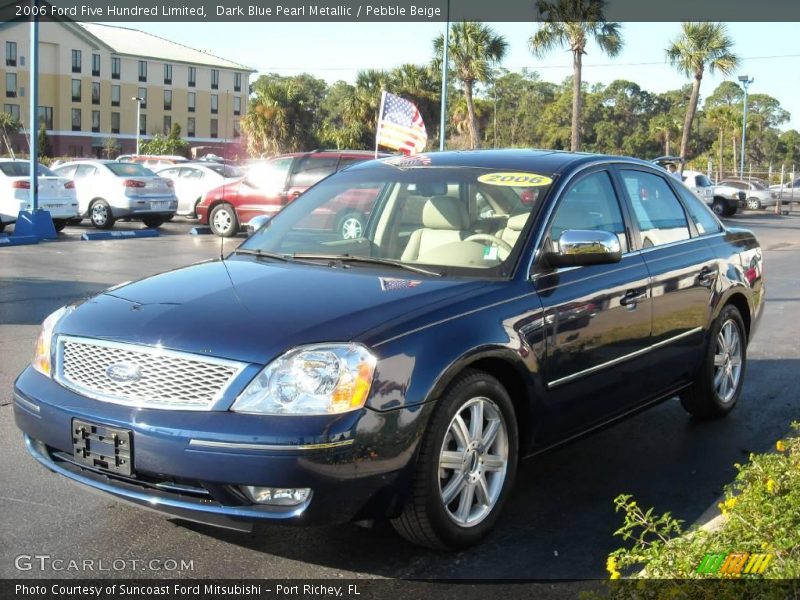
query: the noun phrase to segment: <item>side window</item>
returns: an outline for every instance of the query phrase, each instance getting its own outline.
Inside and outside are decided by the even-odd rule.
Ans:
[[[366,159],[355,157],[344,157],[339,160],[338,165],[338,170],[341,170],[351,165],[359,163],[364,161]]]
[[[623,253],[628,251],[628,247],[622,213],[608,173],[603,170],[586,176],[570,187],[562,197],[550,229],[550,240],[555,246],[564,230],[602,230],[618,235]]]
[[[181,173],[182,177],[186,179],[201,179],[205,176],[204,172],[199,169],[189,168],[182,168]]]
[[[78,165],[75,175],[76,178],[84,178],[92,176],[96,173],[96,168],[91,165]]]
[[[339,161],[338,156],[330,157],[316,157],[312,155],[303,159],[292,176],[290,187],[309,187],[335,172]]]
[[[722,232],[722,226],[708,207],[693,194],[682,186],[677,186],[679,194],[700,236]]]
[[[54,172],[60,177],[71,179],[75,176],[75,174],[77,167],[75,164],[70,166],[63,167],[55,169],[54,168]]]
[[[281,158],[262,163],[258,163],[252,166],[248,171],[245,180],[249,185],[260,189],[274,191],[283,189],[286,181],[287,175],[294,159],[290,158]]]
[[[657,246],[691,238],[686,216],[680,203],[664,179],[657,175],[641,171],[622,170],[621,174],[633,207],[635,217],[638,223],[644,248]]]

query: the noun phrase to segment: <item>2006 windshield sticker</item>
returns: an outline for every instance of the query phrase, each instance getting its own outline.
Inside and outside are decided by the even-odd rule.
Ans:
[[[485,184],[497,186],[520,187],[541,187],[551,185],[552,179],[543,175],[519,172],[499,172],[486,174],[478,177],[477,181]]]

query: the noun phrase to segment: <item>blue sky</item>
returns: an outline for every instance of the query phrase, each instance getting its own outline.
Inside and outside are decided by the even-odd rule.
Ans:
[[[389,68],[405,62],[426,63],[431,57],[431,39],[445,28],[443,23],[212,23],[148,23],[125,24],[247,65],[259,71],[292,74],[307,72],[331,82],[338,80],[352,81],[357,71],[366,68]],[[750,89],[751,93],[767,93],[777,98],[793,118],[783,127],[800,129],[800,80],[797,65],[800,60],[800,23],[732,23],[727,26],[736,43],[735,52],[743,59],[736,74],[747,74],[756,79]],[[616,79],[631,79],[647,91],[660,92],[679,87],[688,81],[665,63],[664,48],[680,31],[680,23],[626,23],[623,27],[626,47],[616,59],[608,59],[595,47],[590,47],[584,61],[584,81],[608,83]],[[492,27],[510,41],[509,53],[502,66],[515,71],[525,67],[539,71],[545,81],[560,82],[571,73],[571,57],[567,51],[557,50],[545,59],[534,58],[528,50],[527,41],[535,29],[532,23],[490,23]],[[704,77],[701,95],[708,96],[723,79],[720,75]]]

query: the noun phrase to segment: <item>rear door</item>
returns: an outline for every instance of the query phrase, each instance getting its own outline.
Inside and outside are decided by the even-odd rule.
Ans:
[[[647,382],[646,395],[655,395],[689,382],[705,338],[705,328],[710,319],[711,299],[718,270],[712,251],[697,229],[667,178],[655,172],[625,166],[617,170],[629,203],[639,247],[651,278],[653,323],[652,332],[652,350],[642,375]]]
[[[650,344],[652,303],[649,287],[649,275],[642,256],[632,249],[623,206],[619,201],[618,192],[609,171],[602,169],[581,176],[567,186],[559,201],[547,230],[543,247],[556,249],[560,234],[567,230],[602,230],[617,234],[623,253],[620,263],[552,269],[543,264],[535,270],[533,282],[544,309],[547,355],[544,370],[549,418],[560,435],[582,431],[628,409],[640,401],[642,355]]]
[[[98,182],[98,170],[94,165],[88,164],[79,164],[76,169],[73,178],[79,205],[79,209],[82,215],[87,213],[91,201],[96,197],[101,197]]]
[[[339,163],[339,156],[328,154],[309,154],[297,160],[293,168],[286,190],[286,195],[287,203],[292,201],[308,188],[337,171]]]
[[[233,204],[238,214],[240,223],[248,223],[253,217],[266,214],[273,215],[279,211],[286,203],[286,188],[288,177],[294,161],[294,157],[280,157],[252,166],[242,181],[235,185],[238,192],[235,197],[226,195],[226,199]]]

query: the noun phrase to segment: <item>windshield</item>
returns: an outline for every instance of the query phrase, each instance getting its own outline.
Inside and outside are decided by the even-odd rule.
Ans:
[[[11,177],[26,177],[30,175],[30,163],[26,161],[14,161],[12,162],[0,162],[0,170],[5,175]],[[37,175],[42,176],[57,176],[54,172],[39,164],[37,164]]]
[[[242,176],[242,172],[238,168],[228,165],[213,163],[204,165],[207,167],[207,168],[221,175],[226,178],[237,178]]]
[[[751,183],[750,184],[754,190],[762,190],[762,191],[767,189],[765,185],[759,181],[753,180],[749,182]]]
[[[530,215],[541,202],[553,179],[546,174],[509,172],[467,167],[417,167],[402,169],[384,164],[340,172],[308,190],[241,246],[240,251],[312,259],[316,255],[329,261],[342,257],[352,263],[394,262],[396,267],[422,267],[433,272],[486,276],[508,276],[519,252]]]
[[[696,176],[696,183],[697,187],[709,187],[714,186],[710,179],[706,176],[701,174]]]

